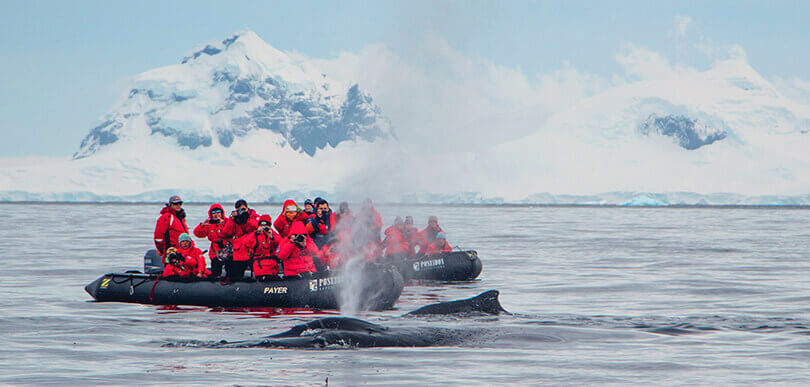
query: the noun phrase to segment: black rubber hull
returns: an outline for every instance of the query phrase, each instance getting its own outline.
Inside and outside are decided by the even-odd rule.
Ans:
[[[189,305],[213,307],[287,307],[325,309],[339,309],[338,296],[344,277],[316,275],[311,278],[286,278],[273,281],[259,282],[247,279],[226,284],[215,281],[202,280],[160,279],[155,275],[109,273],[87,285],[84,289],[98,302],[120,302],[162,305]],[[404,280],[396,270],[385,270],[369,270],[360,277],[364,279],[360,292],[360,298],[363,302],[362,308],[370,310],[383,310],[392,308],[402,291]]]
[[[482,263],[475,250],[459,251],[426,256],[396,257],[383,257],[380,262],[392,265],[397,269],[405,280],[463,281],[473,280],[479,276],[482,270]]]

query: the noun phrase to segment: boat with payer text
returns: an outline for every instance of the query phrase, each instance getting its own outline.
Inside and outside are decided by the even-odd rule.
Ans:
[[[258,281],[251,278],[246,278],[228,283],[213,279],[178,277],[161,277],[156,273],[148,274],[128,272],[106,274],[87,285],[84,289],[98,302],[121,302],[160,305],[188,305],[214,307],[290,307],[324,309],[339,309],[339,292],[350,277],[328,272],[311,274],[311,276],[296,276],[278,277],[265,281]],[[372,310],[383,310],[392,308],[402,291],[404,281],[399,271],[389,268],[365,270],[350,278],[362,280],[358,295],[363,309]]]

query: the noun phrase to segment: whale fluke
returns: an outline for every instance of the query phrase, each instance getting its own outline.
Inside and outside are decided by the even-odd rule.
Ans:
[[[416,315],[445,314],[455,314],[475,312],[480,312],[488,314],[497,315],[502,313],[511,314],[503,308],[498,300],[499,294],[499,290],[489,290],[471,298],[428,305],[405,314],[405,316]]]

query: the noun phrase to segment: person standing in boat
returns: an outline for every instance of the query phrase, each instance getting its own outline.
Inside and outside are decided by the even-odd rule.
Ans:
[[[315,215],[309,218],[305,223],[308,232],[310,236],[319,249],[324,246],[331,236],[335,223],[335,217],[329,206],[328,202],[324,199],[318,198],[315,203],[316,209]]]
[[[289,199],[284,202],[281,214],[278,216],[273,225],[281,237],[286,238],[290,235],[290,229],[294,222],[306,222],[309,217],[297,205],[294,200]]]
[[[453,251],[446,239],[446,234],[443,232],[438,232],[436,236],[435,240],[426,246],[425,254],[430,255],[449,252]]]
[[[226,221],[224,217],[224,209],[218,202],[211,205],[208,211],[208,218],[204,221],[198,224],[193,231],[195,236],[199,238],[207,238],[211,243],[208,253],[211,264],[211,271],[213,276],[217,277],[221,276],[223,264],[221,260],[216,259],[217,252],[225,248],[226,238],[223,233]]]
[[[313,273],[317,271],[312,257],[320,257],[320,252],[314,242],[309,238],[305,225],[299,221],[294,221],[290,228],[288,237],[281,240],[275,254],[282,262],[285,276],[293,276],[306,273]]]
[[[188,228],[185,222],[186,213],[182,207],[183,203],[182,199],[177,195],[172,195],[161,211],[156,223],[154,234],[154,241],[157,251],[160,256],[165,256],[165,251],[170,247],[178,247],[178,237],[184,233],[188,233]]]
[[[258,216],[253,209],[249,209],[245,200],[241,199],[235,203],[235,210],[226,222],[221,232],[225,246],[230,242],[232,249],[232,253],[240,249],[240,237],[253,233],[258,227]],[[244,273],[250,262],[248,258],[241,255],[234,254],[230,259],[226,259],[223,263],[227,276],[231,280],[240,279],[244,277]]]
[[[268,276],[274,276],[279,274],[279,269],[275,252],[282,238],[272,229],[272,217],[269,215],[262,215],[259,220],[258,227],[253,233],[242,236],[238,244],[240,249],[234,251],[234,260],[252,260],[253,264],[253,274],[256,279],[263,280]]]
[[[247,212],[248,219],[252,219],[258,222],[260,215],[253,209],[249,208],[248,204],[245,199],[239,199],[235,202],[234,209],[231,214],[231,218],[237,215],[241,212]]]

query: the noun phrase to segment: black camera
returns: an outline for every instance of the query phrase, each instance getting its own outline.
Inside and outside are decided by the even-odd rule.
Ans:
[[[247,223],[247,222],[249,218],[249,213],[247,209],[243,208],[239,208],[233,218],[234,218],[234,222],[241,225]]]
[[[216,218],[211,218],[209,221],[209,223],[214,224],[219,224],[220,220]]]
[[[185,258],[182,254],[174,252],[170,253],[167,260],[170,264],[175,266],[181,264],[185,262]]]
[[[295,235],[293,238],[293,242],[300,244],[304,243],[306,239],[306,236],[302,234],[298,234],[300,235]]]

